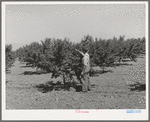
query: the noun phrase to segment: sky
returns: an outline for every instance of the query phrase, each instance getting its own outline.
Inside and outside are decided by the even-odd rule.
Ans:
[[[121,35],[125,35],[125,39],[130,38],[140,38],[145,37],[145,4],[62,4],[40,5],[35,4],[31,5],[21,5],[6,5],[5,14],[6,15],[5,20],[5,32],[6,44],[12,44],[13,50],[15,50],[30,43],[34,41],[40,43],[42,39],[43,41],[47,38],[56,38],[64,39],[65,37],[69,38],[71,42],[80,42],[83,37],[88,34],[95,38],[109,39],[114,37],[114,36],[118,38]]]

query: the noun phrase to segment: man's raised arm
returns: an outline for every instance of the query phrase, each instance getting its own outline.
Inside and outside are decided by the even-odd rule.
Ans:
[[[81,54],[83,57],[84,55],[84,53],[76,49],[75,50]]]

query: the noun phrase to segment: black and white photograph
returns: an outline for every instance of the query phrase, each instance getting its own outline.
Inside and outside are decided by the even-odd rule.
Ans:
[[[17,2],[2,2],[2,75],[3,78],[2,83],[2,118],[5,120],[42,120],[52,120],[56,119],[61,120],[133,120],[148,120],[148,114],[148,52],[148,2],[120,2],[58,2]]]

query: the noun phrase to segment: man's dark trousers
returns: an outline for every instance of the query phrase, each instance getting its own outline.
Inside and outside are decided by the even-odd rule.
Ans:
[[[83,92],[87,92],[87,91],[91,90],[91,85],[89,77],[89,73],[83,73],[85,74],[81,75],[81,79],[82,89]]]

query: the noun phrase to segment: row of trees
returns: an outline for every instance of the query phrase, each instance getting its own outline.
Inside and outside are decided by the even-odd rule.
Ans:
[[[145,53],[145,38],[139,39],[141,38],[135,39],[134,38],[125,40],[125,36],[120,36],[118,39],[116,38],[105,40],[100,38],[96,38],[94,42],[94,40],[92,36],[87,35],[82,39],[80,43],[74,43],[70,42],[68,38],[62,39],[55,39],[47,38],[43,41],[41,41],[41,43],[36,42],[32,42],[31,44],[18,48],[15,53],[18,58],[20,62],[25,62],[27,66],[28,65],[30,66],[39,68],[47,72],[51,72],[52,73],[52,77],[57,77],[62,76],[65,85],[65,82],[71,80],[73,75],[76,75],[79,79],[82,67],[82,56],[73,49],[77,49],[82,51],[83,48],[87,48],[89,49],[90,61],[91,66],[97,66],[101,67],[106,66],[113,66],[116,61],[121,61],[121,59],[125,58],[129,58],[133,61],[136,61],[137,56],[140,54]],[[11,57],[7,55],[6,56],[7,61],[9,62],[8,58],[7,57]],[[6,62],[6,65],[10,64]]]

